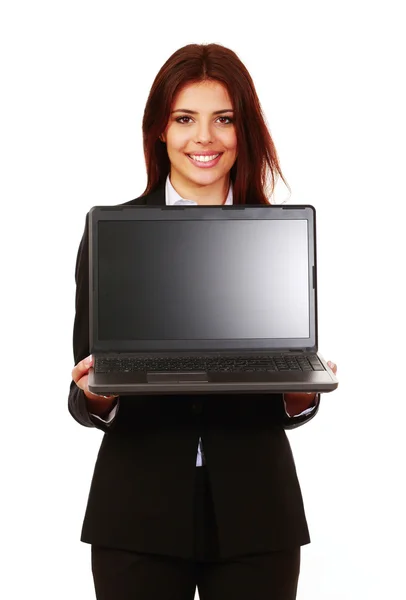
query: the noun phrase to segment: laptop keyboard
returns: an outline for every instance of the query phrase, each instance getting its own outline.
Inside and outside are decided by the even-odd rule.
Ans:
[[[147,372],[156,371],[165,372],[196,371],[219,372],[260,372],[301,371],[324,371],[323,366],[316,354],[304,355],[287,355],[281,354],[270,357],[262,355],[238,357],[216,357],[208,356],[188,357],[130,358],[95,358],[95,371],[99,373],[120,372]]]

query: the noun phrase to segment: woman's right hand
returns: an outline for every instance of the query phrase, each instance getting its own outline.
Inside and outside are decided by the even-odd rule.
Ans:
[[[72,371],[72,379],[80,389],[82,389],[89,402],[89,409],[96,414],[102,414],[111,410],[114,403],[114,399],[118,397],[117,395],[109,395],[107,396],[91,393],[88,388],[88,376],[90,368],[93,366],[93,357],[91,355],[76,364]]]

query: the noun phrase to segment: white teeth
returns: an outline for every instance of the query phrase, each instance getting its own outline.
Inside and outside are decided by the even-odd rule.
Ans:
[[[207,162],[211,161],[215,159],[219,156],[219,154],[215,154],[215,155],[208,156],[194,155],[189,155],[192,159],[197,161],[200,162]]]

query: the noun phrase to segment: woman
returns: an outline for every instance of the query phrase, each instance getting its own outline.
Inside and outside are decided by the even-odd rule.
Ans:
[[[74,327],[74,359],[69,404],[70,413],[81,425],[97,427],[105,432],[97,460],[80,540],[92,544],[92,567],[97,599],[102,600],[173,598],[177,600],[192,600],[198,585],[200,600],[273,598],[291,600],[296,597],[300,560],[300,547],[310,541],[292,454],[284,429],[299,426],[315,416],[320,399],[313,394],[291,394],[224,396],[198,396],[160,397],[98,396],[89,392],[87,382],[92,359],[89,355],[88,272],[88,224],[87,220],[76,263],[76,313]],[[264,121],[252,79],[236,54],[220,45],[189,45],[175,52],[162,67],[152,86],[143,118],[143,137],[148,180],[143,196],[126,204],[170,204],[187,201],[199,204],[267,204],[277,177],[283,177],[273,143]]]

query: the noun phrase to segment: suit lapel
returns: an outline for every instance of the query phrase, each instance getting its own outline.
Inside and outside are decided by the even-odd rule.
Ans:
[[[150,206],[159,205],[163,206],[166,204],[165,191],[165,185],[162,185],[153,192],[145,196],[142,196],[122,204],[125,205],[146,205]]]
[[[166,204],[165,193],[165,185],[162,185],[153,192],[145,196],[145,204],[149,206],[158,205],[162,205],[162,206]]]

